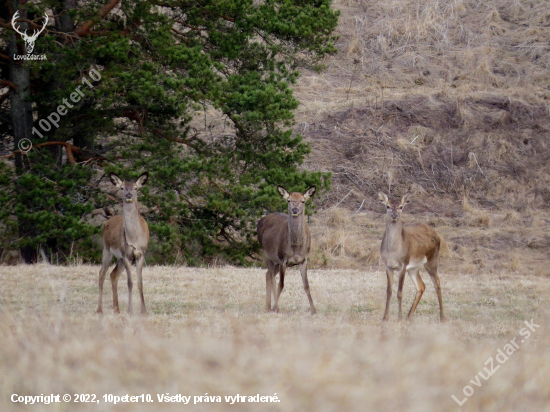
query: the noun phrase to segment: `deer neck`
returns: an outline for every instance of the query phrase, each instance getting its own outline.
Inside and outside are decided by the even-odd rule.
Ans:
[[[295,217],[289,216],[288,225],[290,245],[293,246],[303,246],[306,242],[306,224],[305,219],[303,214],[298,215],[300,216]]]
[[[143,231],[141,226],[141,222],[139,208],[139,204],[136,198],[131,202],[124,202],[123,207],[123,222],[125,235],[127,243],[135,247],[139,239],[143,236]]]
[[[395,222],[390,219],[386,219],[386,231],[385,236],[384,249],[389,252],[396,251],[401,249],[403,244],[403,224],[401,219],[399,219]]]

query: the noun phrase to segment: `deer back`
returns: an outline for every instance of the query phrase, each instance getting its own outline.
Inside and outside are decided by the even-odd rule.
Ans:
[[[403,237],[405,244],[407,247],[409,257],[413,259],[420,259],[426,256],[428,260],[438,251],[439,251],[441,239],[435,230],[431,227],[422,223],[410,223],[403,225]]]

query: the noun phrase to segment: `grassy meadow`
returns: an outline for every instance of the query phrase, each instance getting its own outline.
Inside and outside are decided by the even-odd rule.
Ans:
[[[98,266],[83,265],[62,267],[44,264],[0,267],[1,336],[0,365],[0,411],[209,410],[338,411],[392,410],[415,411],[550,411],[550,338],[549,309],[550,283],[544,278],[512,273],[477,275],[440,273],[448,323],[439,324],[437,299],[431,283],[425,274],[427,288],[412,322],[397,322],[397,303],[393,298],[390,322],[382,322],[386,283],[381,267],[370,270],[309,270],[310,286],[318,314],[311,317],[298,270],[288,271],[278,314],[265,312],[265,270],[226,266],[205,268],[169,267],[145,267],[144,286],[148,315],[127,315],[127,288],[123,279],[119,283],[120,315],[113,315],[110,281],[105,282],[104,315],[96,315]],[[57,394],[95,394],[101,403],[63,403],[23,405],[9,401],[12,394],[24,395]],[[487,381],[480,379],[481,388],[470,383],[486,362],[515,337],[520,347]],[[276,395],[281,402],[226,404],[224,395]],[[151,393],[154,403],[104,403],[103,395],[139,395]],[[157,394],[192,396],[190,404],[158,403]],[[520,331],[531,318],[539,327],[520,344]],[[414,292],[411,280],[404,284],[404,309],[409,310]],[[222,403],[194,403],[194,397],[207,394],[221,397]],[[465,385],[473,386],[474,392],[460,408],[451,396],[463,401]],[[134,302],[140,298],[134,285]]]

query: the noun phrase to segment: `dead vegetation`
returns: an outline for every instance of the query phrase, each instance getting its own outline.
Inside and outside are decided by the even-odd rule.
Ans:
[[[475,208],[448,218],[443,214],[423,211],[429,207],[419,199],[416,208],[421,211],[414,215],[404,214],[404,222],[420,221],[434,227],[442,239],[440,258],[440,266],[442,273],[466,274],[497,273],[512,271],[519,274],[529,274],[550,278],[550,270],[547,264],[550,245],[550,235],[547,230],[546,215],[536,214],[514,220],[510,220],[510,212],[502,211],[489,212]],[[363,268],[367,270],[379,269],[380,261],[379,248],[384,231],[383,210],[376,211],[356,212],[341,208],[321,212],[311,219],[312,247],[310,254],[310,266],[318,268]],[[414,208],[412,202],[408,207]]]
[[[490,2],[475,0],[393,0],[381,2],[362,0],[335,0],[334,6],[342,11],[336,45],[340,53],[325,60],[326,71],[303,70],[294,94],[302,102],[297,112],[295,130],[311,143],[312,151],[303,165],[306,169],[333,172],[332,191],[314,200],[320,208],[319,214],[311,219],[314,236],[313,260],[316,265],[332,267],[359,267],[376,263],[383,225],[376,194],[380,189],[399,197],[409,190],[417,199],[409,206],[409,220],[429,222],[445,238],[447,270],[488,271],[515,268],[526,273],[548,276],[550,205],[550,11],[545,0],[528,1],[502,0]],[[196,123],[198,132],[207,135],[223,134],[223,117],[212,109],[200,115],[202,124]]]
[[[135,411],[180,410],[307,411],[363,410],[428,411],[459,411],[451,395],[463,400],[462,390],[485,367],[484,362],[513,338],[520,342],[519,330],[531,319],[540,326],[490,379],[482,381],[460,411],[545,411],[549,403],[549,306],[550,286],[544,278],[514,273],[450,275],[441,270],[441,281],[448,323],[439,325],[437,297],[432,287],[426,290],[412,322],[396,322],[397,303],[392,301],[390,322],[381,322],[385,301],[385,274],[380,270],[311,270],[308,277],[319,314],[310,316],[298,269],[288,270],[280,314],[265,313],[265,270],[228,267],[194,268],[145,266],[144,284],[149,316],[126,315],[126,300],[121,301],[121,315],[113,315],[110,283],[106,285],[104,315],[96,315],[98,266],[21,265],[0,267],[0,295],[2,347],[0,351],[0,411],[26,410],[22,404],[10,402],[11,395],[95,394],[101,403],[74,403],[36,404],[25,408],[35,411]],[[226,403],[159,404],[157,394],[178,395],[270,395],[277,393],[280,403],[230,405]],[[103,395],[135,395],[152,394],[153,403],[104,403]],[[409,308],[415,293],[412,282],[405,282],[403,304]]]
[[[288,270],[280,314],[264,313],[265,270],[224,267],[198,268],[144,267],[144,288],[151,315],[144,317],[111,314],[110,283],[107,287],[104,317],[96,314],[98,266],[0,266],[0,299],[2,348],[0,352],[0,411],[20,411],[23,406],[10,402],[11,395],[96,393],[101,404],[32,405],[32,411],[106,411],[114,408],[102,402],[104,394],[129,395],[151,394],[156,403],[117,404],[119,411],[236,409],[224,403],[188,405],[157,403],[155,394],[210,395],[277,395],[282,403],[261,405],[262,410],[273,411],[440,411],[546,411],[550,403],[549,310],[549,158],[550,10],[546,1],[483,1],[335,0],[334,5],[343,11],[340,27],[339,55],[327,60],[325,73],[305,72],[295,93],[302,102],[295,129],[311,142],[313,150],[304,167],[333,172],[333,191],[316,200],[322,208],[311,220],[312,240],[310,286],[319,313],[311,318],[298,271]],[[404,217],[405,221],[420,220],[435,228],[442,237],[440,274],[448,324],[437,324],[437,298],[432,288],[427,289],[411,323],[396,323],[396,300],[392,301],[390,322],[382,323],[386,283],[378,252],[384,228],[382,209],[374,195],[381,189],[399,195],[409,190],[416,195]],[[475,376],[531,319],[541,327],[480,387],[472,385]],[[473,386],[474,393],[460,409],[450,395],[462,399],[465,385]],[[205,132],[216,134],[218,117],[204,114]],[[414,293],[412,282],[405,281],[403,307],[410,307]],[[257,404],[239,404],[239,411],[259,410]]]
[[[550,10],[546,1],[424,1],[394,0],[383,2],[339,0],[334,5],[342,10],[338,42],[339,54],[326,60],[327,71],[320,73],[306,72],[302,77],[295,94],[303,103],[299,110],[296,128],[312,145],[313,150],[305,165],[309,169],[333,172],[333,190],[320,200],[323,210],[317,219],[315,261],[320,264],[357,267],[376,258],[374,250],[383,226],[375,195],[380,189],[399,196],[410,190],[418,200],[410,205],[410,220],[428,221],[446,238],[448,270],[499,270],[510,265],[540,275],[550,275],[544,263],[549,258],[550,186]],[[322,225],[331,221],[335,206],[346,209],[349,216],[342,227]]]

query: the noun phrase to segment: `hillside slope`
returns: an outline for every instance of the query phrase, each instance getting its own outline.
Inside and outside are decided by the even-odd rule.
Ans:
[[[297,116],[296,131],[304,135],[313,148],[305,168],[333,172],[333,191],[320,200],[324,210],[335,207],[346,209],[337,213],[350,227],[334,225],[334,208],[317,216],[316,240],[317,264],[358,266],[378,262],[376,248],[383,230],[381,207],[375,197],[379,189],[399,196],[410,190],[417,196],[409,211],[415,219],[427,221],[444,235],[447,267],[462,270],[481,270],[509,268],[550,275],[543,263],[549,258],[550,186],[550,9],[545,1],[516,2],[503,0],[489,3],[473,1],[407,1],[373,2],[336,1],[333,5],[342,11],[339,29],[338,54],[324,61],[327,68],[323,73],[304,72],[295,94],[302,103]],[[337,231],[345,230],[346,236],[328,236],[330,221]]]

